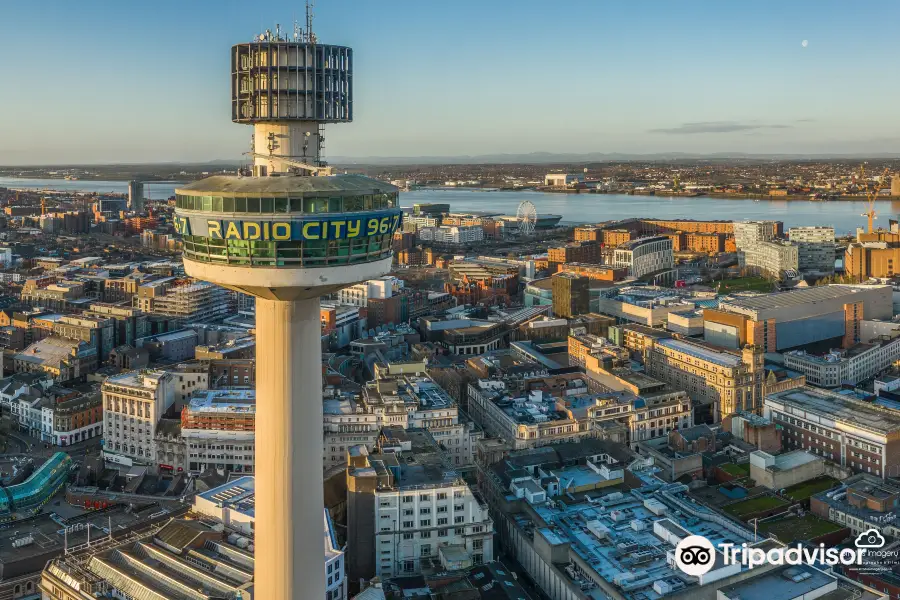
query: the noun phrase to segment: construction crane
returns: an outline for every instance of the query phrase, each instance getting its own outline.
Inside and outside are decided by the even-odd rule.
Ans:
[[[874,232],[874,221],[877,217],[875,207],[875,203],[880,192],[886,187],[886,183],[889,172],[889,168],[885,169],[880,180],[875,182],[871,186],[866,179],[865,172],[865,164],[860,167],[859,181],[858,184],[862,186],[866,196],[868,204],[866,212],[860,216],[867,216],[868,233]]]

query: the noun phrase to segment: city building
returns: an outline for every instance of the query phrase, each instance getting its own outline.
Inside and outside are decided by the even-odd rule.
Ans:
[[[893,538],[900,536],[900,524],[896,519],[896,511],[900,503],[900,487],[891,481],[865,473],[860,473],[847,478],[842,481],[839,489],[834,489],[813,495],[810,499],[810,509],[813,514],[846,527],[855,535],[873,529]]]
[[[385,299],[391,297],[403,288],[404,282],[396,277],[389,275],[354,284],[342,289],[337,292],[337,298],[340,304],[353,305],[360,307],[367,307],[369,299]]]
[[[564,263],[558,265],[558,272],[568,272],[579,276],[586,277],[594,281],[616,282],[624,279],[627,275],[627,269],[614,267],[609,265],[590,264],[573,262],[574,263]]]
[[[471,244],[484,240],[484,231],[482,227],[478,226],[440,226],[438,227],[419,227],[417,234],[420,240],[425,241],[432,242],[436,244],[459,245]]]
[[[891,288],[887,286],[851,285],[830,285],[785,292],[755,296],[727,298],[720,301],[718,309],[704,309],[704,339],[713,344],[729,348],[740,348],[747,344],[761,346],[765,352],[784,351],[814,344],[822,345],[825,351],[837,346],[848,348],[860,342],[861,319],[879,319],[890,320],[893,314]]]
[[[214,519],[224,524],[229,531],[234,531],[243,536],[253,537],[255,520],[255,481],[253,476],[243,476],[222,485],[195,495],[193,508],[194,512]],[[326,591],[325,600],[346,600],[348,588],[345,573],[345,562],[344,553],[337,543],[333,523],[327,510],[324,510],[324,552],[326,580]]]
[[[544,176],[544,185],[550,187],[571,187],[579,183],[583,183],[585,179],[584,173],[567,174],[559,173],[550,173]]]
[[[791,242],[774,241],[758,241],[747,245],[738,251],[739,267],[758,271],[774,277],[781,277],[788,273],[796,273],[799,268],[799,246]]]
[[[734,235],[736,248],[740,251],[745,249],[759,242],[770,241],[780,236],[783,230],[783,223],[776,221],[746,221],[742,222],[733,222],[732,229]]]
[[[128,182],[128,197],[127,208],[132,211],[138,213],[142,212],[144,201],[144,183],[138,180],[133,180]]]
[[[553,307],[553,312],[557,317],[572,318],[590,312],[589,297],[589,285],[590,279],[567,272],[555,274],[552,279]]]
[[[867,473],[882,478],[900,475],[900,418],[896,411],[852,398],[847,395],[808,386],[768,395],[765,400],[764,415],[783,428],[783,446],[789,449],[802,449],[857,472]]]
[[[855,385],[876,376],[894,364],[900,357],[900,337],[892,339],[877,339],[870,343],[860,343],[843,350],[832,350],[825,354],[818,355],[801,350],[785,352],[783,356],[785,367],[804,374],[808,383],[815,386],[827,388],[835,388],[844,384]]]
[[[663,271],[674,269],[673,241],[669,238],[661,236],[640,238],[627,242],[616,247],[614,257],[614,266],[627,269],[628,275],[637,278]]]
[[[870,233],[858,231],[856,240],[847,245],[844,256],[844,266],[845,274],[864,280],[873,277],[892,277],[900,271],[900,233],[893,231],[878,230]]]
[[[598,298],[592,301],[596,312],[611,316],[621,323],[635,323],[652,327],[665,326],[671,313],[690,313],[696,311],[697,303],[689,296],[685,296],[672,289],[653,286],[628,286],[602,290]]]
[[[788,229],[788,239],[798,246],[798,266],[801,271],[809,271],[825,273],[830,273],[834,271],[835,263],[835,251],[834,228],[823,226],[801,226]]]
[[[39,340],[30,345],[23,351],[14,355],[13,360],[15,373],[22,373],[40,371],[50,374],[57,382],[62,383],[79,378],[94,371],[98,364],[97,349],[82,341],[68,339],[56,336],[51,336]]]
[[[22,519],[35,514],[39,512],[67,482],[73,466],[73,462],[69,455],[62,452],[56,452],[26,479],[20,483],[4,486],[4,492],[0,497],[0,522],[8,523],[13,520],[13,516]]]
[[[320,562],[322,549],[321,511],[324,504],[323,487],[321,322],[319,297],[390,272],[392,261],[392,238],[402,219],[397,187],[359,175],[337,174],[321,160],[324,124],[352,122],[352,50],[315,39],[312,30],[288,39],[276,30],[231,48],[232,121],[254,126],[252,177],[215,175],[176,189],[174,227],[184,240],[184,269],[188,276],[256,296],[257,393],[265,400],[256,415],[256,504],[259,509],[254,542],[257,559],[268,567],[254,585],[257,598],[325,597],[326,587],[324,572],[303,567]],[[330,93],[310,96],[307,82]]]
[[[750,476],[757,484],[772,490],[782,490],[806,481],[823,476],[825,472],[825,459],[821,456],[813,454],[803,450],[795,450],[776,455],[759,450],[750,453]]]
[[[718,423],[725,417],[736,412],[746,411],[761,412],[765,380],[765,373],[762,351],[757,347],[747,346],[738,352],[692,340],[662,337],[656,332],[645,333],[637,328],[628,329],[625,345],[630,349],[641,352],[647,374],[680,390],[685,390],[693,402],[696,422]]]
[[[547,253],[551,271],[557,270],[558,265],[570,263],[597,264],[601,262],[601,245],[595,242],[581,241],[577,241],[563,246],[548,248]]]
[[[141,284],[138,288],[137,296],[133,298],[134,307],[146,313],[171,317],[183,322],[204,321],[226,316],[231,313],[227,289],[203,281],[188,283],[184,283],[171,279]]]
[[[42,600],[93,600],[101,595],[118,598],[139,598],[191,600],[214,600],[222,598],[250,598],[257,585],[254,581],[254,552],[247,551],[250,539],[223,531],[213,523],[170,517],[163,522],[135,529],[115,539],[101,531],[94,532],[94,542],[88,543],[83,541],[64,555],[50,560],[42,572],[40,586]],[[88,527],[99,529],[96,524]]]
[[[104,439],[103,456],[106,461],[130,467],[137,464],[156,468],[156,453],[154,445],[157,423],[175,402],[175,383],[173,374],[157,370],[146,370],[125,373],[108,377],[101,387],[104,409],[103,435]]]
[[[495,515],[499,540],[505,552],[528,569],[529,577],[546,597],[557,599],[608,598],[619,600],[636,600],[669,596],[692,597],[708,589],[712,599],[720,585],[749,576],[739,563],[727,565],[720,556],[710,571],[698,577],[683,577],[673,563],[676,545],[690,535],[703,535],[715,545],[724,541],[753,544],[754,532],[688,498],[685,485],[660,483],[658,477],[646,480],[637,473],[627,472],[636,456],[623,447],[597,439],[580,444],[566,444],[545,448],[542,452],[514,453],[488,467],[479,484]],[[627,488],[621,486],[622,476],[635,477]]]
[[[363,446],[352,447],[348,452],[347,497],[347,575],[350,580],[406,576],[439,571],[450,552],[471,564],[481,564],[494,560],[493,523],[486,504],[455,471],[444,468],[438,454],[423,432],[410,432],[409,438],[389,453],[371,453]]]
[[[52,386],[45,389],[38,387],[20,395],[9,404],[12,417],[21,431],[46,443],[61,446],[66,446],[87,440],[102,435],[102,402],[100,394],[95,390],[79,390],[63,388],[59,386]]]
[[[254,464],[256,397],[255,391],[251,389],[225,388],[212,390],[195,390],[181,412],[181,433],[186,453],[186,465],[170,465],[176,468],[181,467],[192,473],[201,473],[209,469],[227,473],[252,473]]]

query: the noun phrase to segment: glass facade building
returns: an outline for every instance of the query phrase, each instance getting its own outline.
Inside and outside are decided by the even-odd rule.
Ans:
[[[22,483],[2,488],[0,495],[0,519],[8,519],[13,512],[23,512],[36,511],[49,501],[58,490],[66,483],[73,463],[69,455],[58,451]]]

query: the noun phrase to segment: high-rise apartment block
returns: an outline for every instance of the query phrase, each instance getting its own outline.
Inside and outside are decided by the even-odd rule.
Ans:
[[[775,277],[779,277],[786,273],[796,273],[799,269],[799,251],[798,246],[790,242],[774,241],[760,241],[749,244],[738,252],[739,266],[758,271]]]
[[[572,318],[590,312],[589,299],[589,287],[590,279],[566,272],[562,272],[552,277],[553,312],[557,317]]]
[[[809,271],[829,273],[834,271],[835,261],[835,251],[834,228],[822,226],[803,226],[801,227],[793,227],[788,230],[788,237],[790,241],[798,246],[798,263],[800,271]]]
[[[663,236],[653,236],[636,239],[621,245],[615,249],[614,260],[614,266],[627,269],[630,276],[638,278],[654,273],[674,269],[673,239]]]

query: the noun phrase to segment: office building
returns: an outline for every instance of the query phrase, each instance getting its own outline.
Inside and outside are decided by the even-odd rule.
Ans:
[[[154,445],[157,424],[175,401],[175,383],[172,373],[156,370],[143,371],[128,372],[110,377],[103,383],[101,388],[104,406],[104,423],[103,430],[104,440],[103,457],[109,462],[130,467],[135,464],[146,465],[156,469],[156,453]]]
[[[818,344],[824,352],[836,347],[848,348],[860,342],[861,321],[875,319],[891,320],[893,313],[891,286],[865,285],[829,285],[786,292],[723,300],[717,309],[704,309],[704,337],[707,342],[728,348],[740,348],[747,344],[761,346],[765,352],[784,351],[805,346],[812,350]]]
[[[870,474],[882,478],[900,474],[900,417],[895,410],[858,400],[847,395],[808,386],[769,395],[765,398],[764,415],[783,428],[783,445],[789,449],[803,449],[856,472]]]
[[[252,473],[255,453],[255,429],[256,395],[253,389],[226,388],[211,390],[195,390],[181,413],[181,432],[186,454],[186,465],[173,465],[182,466],[190,472],[201,473],[209,469],[227,473]]]
[[[493,523],[485,503],[456,472],[445,468],[433,442],[424,431],[411,431],[406,439],[392,446],[389,453],[369,453],[365,447],[355,446],[348,451],[347,548],[347,576],[352,580],[414,575],[442,570],[442,556],[461,555],[467,563],[478,564],[493,561]]]
[[[783,223],[776,221],[747,221],[743,222],[734,222],[732,225],[736,248],[740,251],[745,249],[759,242],[770,241],[780,236],[783,229]]]
[[[572,318],[590,312],[589,297],[589,278],[565,272],[556,275],[552,278],[553,312],[557,317]]]
[[[171,317],[184,323],[209,320],[230,315],[228,291],[221,287],[204,281],[184,283],[173,278],[145,283],[139,286],[137,295],[133,300],[135,308],[149,314]]]
[[[548,248],[548,259],[551,271],[556,270],[556,265],[568,263],[574,263],[597,264],[601,262],[601,247],[599,243],[587,241],[578,241],[558,247],[554,247]]]
[[[798,246],[798,266],[801,271],[810,271],[824,273],[830,273],[834,271],[835,261],[835,251],[834,228],[822,226],[801,226],[788,229],[788,239]]]
[[[405,283],[403,281],[393,276],[384,276],[377,278],[368,280],[357,284],[351,285],[338,291],[337,295],[338,301],[342,304],[352,305],[360,307],[367,307],[369,298],[376,299],[382,299],[389,298],[398,293]]]
[[[321,325],[318,297],[389,272],[392,261],[392,237],[402,220],[397,187],[358,175],[336,175],[321,159],[324,124],[352,121],[352,49],[324,43],[308,31],[292,38],[268,30],[254,41],[232,47],[232,121],[254,125],[253,177],[213,176],[176,189],[176,230],[184,237],[184,268],[189,276],[256,296],[257,392],[261,399],[256,418],[256,558],[267,567],[256,574],[256,597],[286,600],[302,596],[325,597],[325,572],[304,567],[319,562],[322,550],[321,511],[324,504],[322,464]],[[330,93],[309,96],[309,85]]]
[[[879,230],[868,233],[858,230],[857,239],[848,245],[844,255],[844,266],[846,274],[864,280],[873,277],[892,277],[900,271],[900,232]]]
[[[854,385],[874,377],[894,364],[900,357],[900,337],[892,339],[877,339],[869,343],[860,343],[843,350],[831,350],[824,354],[815,354],[800,350],[784,352],[784,367],[804,374],[808,383],[815,386],[827,388],[834,388],[845,384]]]
[[[617,247],[614,254],[614,266],[627,269],[628,275],[637,278],[674,268],[673,242],[670,238],[661,236],[639,238],[623,244]]]
[[[62,383],[79,378],[96,370],[98,363],[98,354],[97,349],[82,341],[63,338],[58,336],[49,336],[41,339],[31,344],[22,351],[13,356],[14,369],[16,373],[39,371],[52,375],[57,382]]]
[[[14,514],[19,519],[26,518],[39,512],[67,482],[72,468],[72,459],[66,454],[62,452],[56,452],[23,481],[4,487],[4,492],[0,498],[0,521],[11,521]]]
[[[459,245],[469,244],[482,241],[484,238],[484,232],[482,227],[478,226],[441,226],[437,227],[421,227],[418,231],[419,240],[432,242],[436,244]]]
[[[810,497],[810,509],[813,514],[848,528],[854,536],[872,529],[893,538],[900,536],[900,524],[895,517],[895,512],[900,502],[900,487],[893,482],[867,473],[858,473],[841,481],[841,490],[823,491]]]
[[[127,208],[134,212],[140,212],[143,210],[144,198],[144,186],[143,182],[137,180],[133,180],[128,182],[128,199]]]
[[[595,282],[615,282],[624,279],[627,275],[627,269],[621,268],[616,268],[609,265],[604,265],[580,263],[564,263],[557,266],[558,272],[566,272],[571,273],[588,278]]]
[[[729,350],[697,341],[685,339],[676,339],[656,330],[631,325],[627,330],[624,342],[625,347],[642,353],[647,374],[674,387],[687,392],[694,404],[695,420],[699,423],[707,422],[717,423],[728,416],[740,411],[761,412],[764,394],[765,374],[762,351],[759,347],[747,346],[740,350]]]
[[[739,267],[750,269],[774,277],[782,277],[788,275],[796,275],[799,268],[799,251],[798,246],[790,242],[778,241],[759,241],[746,246],[738,252]]]

